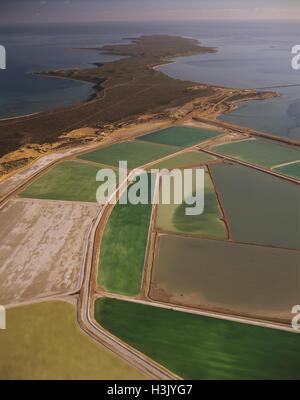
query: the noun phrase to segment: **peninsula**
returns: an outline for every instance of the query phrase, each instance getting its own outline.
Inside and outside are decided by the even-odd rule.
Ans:
[[[122,56],[118,61],[96,64],[93,68],[41,72],[37,74],[85,81],[92,84],[95,90],[94,96],[86,102],[79,105],[50,110],[30,115],[10,119],[0,120],[0,181],[17,170],[24,167],[46,153],[103,141],[107,136],[111,136],[116,129],[143,122],[167,120],[172,123],[187,117],[197,108],[197,116],[215,120],[216,116],[225,111],[229,111],[235,107],[235,103],[243,100],[260,99],[277,96],[275,92],[259,92],[255,89],[247,90],[232,89],[174,79],[156,70],[155,67],[172,61],[175,57],[217,52],[216,48],[200,46],[196,40],[174,36],[157,35],[153,36],[143,36],[134,40],[130,44],[107,46],[97,49],[102,52]]]

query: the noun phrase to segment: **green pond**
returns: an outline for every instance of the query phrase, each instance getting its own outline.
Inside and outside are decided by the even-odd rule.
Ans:
[[[59,164],[40,177],[24,190],[20,195],[22,197],[29,198],[72,201],[93,202],[97,201],[96,196],[97,190],[103,183],[96,181],[97,173],[104,168],[100,166],[73,161],[66,161]],[[116,188],[112,185],[108,192],[110,193]],[[116,171],[116,179],[118,182],[118,171]]]
[[[197,144],[205,141],[222,134],[222,132],[219,132],[210,130],[195,128],[184,126],[174,126],[169,128],[158,131],[139,137],[140,140],[156,143],[184,147],[190,147]]]
[[[213,160],[213,157],[210,156],[203,152],[197,151],[186,151],[186,152],[175,155],[169,158],[157,163],[153,164],[146,169],[151,170],[152,168],[161,169],[165,169],[163,168],[170,169],[179,168],[187,166],[191,166],[199,164],[205,162]]]
[[[160,202],[157,207],[157,214],[155,224],[156,228],[163,231],[179,233],[191,233],[210,237],[227,238],[227,230],[225,224],[221,219],[223,216],[218,201],[213,184],[207,171],[204,175],[204,209],[202,213],[198,215],[186,215],[186,208],[189,207],[184,201],[180,204],[175,204],[173,197],[174,195],[174,185],[171,184],[171,200],[170,204],[162,204],[162,183],[160,187]],[[195,193],[196,186],[200,189],[200,182],[196,182],[193,178],[193,187],[191,191],[191,195]],[[192,171],[196,171],[195,167]],[[184,186],[184,178],[182,181]]]
[[[296,162],[298,163],[295,163],[279,167],[278,168],[274,168],[274,170],[283,174],[285,174],[300,180],[300,162]]]
[[[161,158],[174,153],[179,150],[174,147],[157,145],[152,143],[146,143],[135,141],[127,141],[87,153],[77,158],[85,160],[118,167],[119,165],[119,161],[127,161],[127,165],[128,169],[131,169]]]
[[[230,164],[221,163],[212,165],[211,168],[228,217],[232,232],[233,239],[238,241],[259,243],[294,248],[300,248],[300,189],[299,185],[289,182],[266,173],[260,172],[248,167]]]
[[[265,167],[270,167],[293,161],[298,161],[300,158],[300,151],[296,148],[289,147],[266,141],[249,139],[241,141],[229,143],[213,147],[212,150],[222,154],[235,157],[249,163]]]

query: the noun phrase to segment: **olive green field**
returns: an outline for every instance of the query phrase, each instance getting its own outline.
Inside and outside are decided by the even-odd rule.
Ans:
[[[158,131],[139,137],[139,139],[145,141],[149,142],[182,147],[190,147],[215,137],[223,133],[215,131],[189,127],[183,126],[175,126],[169,128]]]
[[[202,316],[114,299],[105,298],[96,300],[95,307],[95,318],[99,324],[116,336],[149,357],[175,373],[185,379],[219,379],[223,380],[236,379],[275,379],[280,380],[287,379],[300,380],[300,340],[298,334],[267,328]]]
[[[61,380],[141,379],[147,379],[140,372],[100,345],[95,342],[82,332],[77,323],[75,307],[71,304],[59,301],[50,301],[13,308],[7,310],[7,330],[0,330],[0,347],[1,351],[0,364],[0,380],[51,380],[56,379]]]
[[[186,151],[162,161],[154,164],[148,167],[147,166],[147,170],[155,169],[172,169],[179,168],[187,166],[192,166],[209,161],[213,160],[213,158],[205,153],[198,151]]]
[[[287,175],[300,180],[300,162],[296,162],[298,163],[295,163],[279,167],[275,168],[274,167],[274,171]]]
[[[180,150],[179,148],[166,146],[162,146],[154,144],[135,141],[127,141],[87,153],[77,158],[116,167],[119,167],[119,161],[127,161],[128,170],[148,163],[174,153]]]
[[[186,204],[184,200],[182,204],[174,204],[174,201],[169,204],[157,204],[157,214],[155,224],[156,228],[163,231],[188,234],[189,233],[197,234],[209,237],[223,238],[227,238],[228,235],[225,223],[221,219],[223,216],[215,191],[214,187],[208,172],[205,172],[204,179],[204,210],[202,214],[192,216],[186,215],[185,211],[186,207],[191,207]],[[174,186],[171,186],[171,192],[174,191]],[[195,185],[195,181],[192,184]],[[195,186],[192,189],[195,190]]]
[[[96,202],[96,193],[101,183],[96,181],[96,176],[99,170],[103,169],[103,167],[74,161],[66,161],[59,164],[43,175],[25,189],[20,195],[21,197],[28,198],[74,201],[87,202]],[[118,180],[118,171],[116,171],[116,177]]]
[[[293,161],[298,161],[300,158],[300,151],[290,147],[284,146],[261,140],[251,139],[233,143],[229,143],[213,147],[210,149],[221,154],[234,157],[250,163],[264,167],[270,167]]]

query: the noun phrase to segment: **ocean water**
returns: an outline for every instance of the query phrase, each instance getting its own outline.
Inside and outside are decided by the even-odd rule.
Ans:
[[[177,59],[175,63],[159,67],[159,70],[175,78],[184,79],[236,88],[257,88],[274,87],[274,91],[281,93],[281,97],[268,100],[244,102],[239,104],[240,108],[230,113],[220,116],[220,120],[237,124],[260,130],[275,135],[287,137],[293,139],[300,140],[300,71],[292,69],[291,64],[292,57],[291,50],[293,46],[299,42],[299,33],[300,29],[299,22],[268,22],[250,23],[217,23],[215,32],[209,37],[207,35],[210,30],[206,30],[206,36],[202,28],[192,36],[202,41],[204,45],[218,47],[218,53],[186,57]],[[289,85],[299,85],[291,87],[281,87]]]
[[[250,101],[238,103],[239,109],[235,110],[232,112],[224,114],[218,118],[219,120],[248,127],[278,136],[286,137],[295,140],[300,141],[300,87],[290,87],[286,88],[281,88],[271,89],[277,91],[281,94],[281,98],[274,98],[261,101]]]
[[[51,26],[29,26],[10,28],[0,28],[0,43],[5,46],[7,55],[7,70],[0,70],[0,119],[38,112],[43,110],[77,104],[84,102],[94,93],[92,86],[88,83],[65,79],[39,76],[32,74],[35,72],[56,69],[81,68],[93,68],[92,62],[116,61],[119,57],[101,54],[97,51],[85,50],[86,47],[98,47],[115,42],[115,38],[108,35],[89,34],[75,26],[66,26],[68,27],[49,25]]]
[[[199,39],[203,45],[218,47],[218,53],[179,58],[175,63],[158,68],[163,72],[173,77],[231,87],[252,88],[271,86],[283,86],[300,84],[300,71],[294,71],[291,67],[291,49],[299,40],[299,22],[240,22],[200,21],[198,22],[114,23],[62,24],[35,26],[0,27],[0,43],[7,47],[7,71],[0,70],[0,118],[21,115],[61,106],[76,104],[86,100],[93,92],[91,85],[74,81],[33,75],[32,72],[52,69],[92,67],[89,63],[111,61],[118,58],[101,54],[96,51],[75,49],[75,48],[98,47],[107,44],[126,43],[130,39],[141,35],[158,34],[172,34]],[[273,89],[282,93],[282,97],[261,102],[250,102],[242,103],[240,109],[231,113],[224,115],[220,119],[262,130],[277,135],[300,139],[300,87]]]

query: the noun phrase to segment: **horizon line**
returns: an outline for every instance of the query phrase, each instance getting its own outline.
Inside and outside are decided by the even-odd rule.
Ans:
[[[8,27],[20,25],[43,25],[66,24],[70,24],[107,23],[159,23],[193,22],[287,22],[292,21],[299,22],[300,18],[295,18],[273,19],[252,19],[254,18],[246,19],[223,19],[219,18],[213,19],[198,18],[196,19],[183,19],[173,20],[169,19],[163,20],[164,19],[158,20],[110,20],[76,21],[49,21],[45,22],[39,21],[21,22],[9,23],[1,23],[1,27]]]

